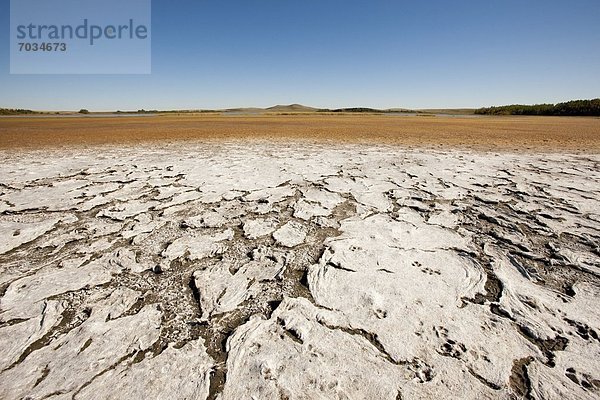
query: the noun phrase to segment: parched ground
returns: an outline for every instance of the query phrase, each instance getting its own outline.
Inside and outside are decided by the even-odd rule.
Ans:
[[[484,150],[499,150],[522,151],[541,150],[546,152],[571,151],[600,152],[600,118],[584,117],[517,117],[463,116],[458,117],[430,116],[368,115],[359,114],[327,115],[306,113],[287,115],[221,115],[209,114],[179,115],[151,115],[143,117],[0,117],[0,149],[83,146],[87,145],[144,143],[151,141],[207,141],[261,139],[283,141],[294,140],[328,142],[335,144],[342,142],[357,143],[381,143],[420,147],[424,146],[457,147]]]
[[[412,148],[395,144],[282,140],[154,141],[113,146],[78,142],[74,148],[68,144],[80,134],[73,130],[47,147],[39,139],[31,149],[0,149],[0,399],[195,398],[199,399],[286,398],[422,399],[427,398],[493,399],[596,399],[600,397],[600,155],[592,151],[534,152],[487,151],[445,147]],[[63,119],[45,125],[90,123]],[[142,118],[126,119],[119,131]],[[14,124],[38,124],[27,119]]]

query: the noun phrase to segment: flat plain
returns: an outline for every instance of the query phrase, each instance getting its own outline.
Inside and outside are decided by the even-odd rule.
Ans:
[[[599,399],[600,391],[600,118],[494,118],[308,114],[304,115],[0,118],[0,399],[64,399],[157,398],[179,399],[431,399]]]
[[[412,146],[448,146],[486,150],[495,149],[519,151],[535,150],[552,151],[589,151],[596,152],[600,150],[600,118],[570,117],[502,117],[450,116],[406,116],[390,114],[381,115],[297,113],[289,115],[220,115],[214,114],[172,115],[152,115],[140,117],[93,117],[30,117],[0,118],[0,148],[30,148],[52,146],[141,143],[152,141],[251,139],[320,141],[331,141],[335,143],[379,143]]]

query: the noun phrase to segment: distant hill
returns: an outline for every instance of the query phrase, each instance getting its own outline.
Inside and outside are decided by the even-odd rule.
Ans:
[[[512,105],[492,107],[482,108],[475,111],[475,114],[488,115],[533,115],[556,116],[600,116],[600,98],[589,100],[576,100],[562,103],[554,104],[520,105]]]
[[[277,105],[267,108],[266,107],[266,111],[275,112],[314,112],[319,110],[316,108],[306,106],[299,104],[291,104],[289,105]]]

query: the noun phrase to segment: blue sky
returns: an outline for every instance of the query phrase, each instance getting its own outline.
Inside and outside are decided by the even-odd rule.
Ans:
[[[170,0],[152,0],[152,73],[148,75],[9,75],[9,0],[0,0],[0,106],[49,110],[89,109],[94,110],[217,108],[299,103],[320,107],[345,107],[349,106],[430,108],[441,107],[472,107],[517,103],[557,102],[571,99],[600,97],[600,0],[505,0],[496,2],[468,0],[443,1],[317,0],[290,1],[278,0]]]

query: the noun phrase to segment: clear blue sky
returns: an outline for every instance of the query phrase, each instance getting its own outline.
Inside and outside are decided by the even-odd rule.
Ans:
[[[313,0],[292,1],[282,0],[152,0],[152,75],[9,75],[9,0],[0,0],[0,106],[50,110],[87,109],[96,110],[214,108],[300,103],[320,107],[364,106],[377,107],[470,107],[516,103],[556,102],[571,99],[600,97],[600,0],[508,0],[498,1],[464,0],[447,1]]]

